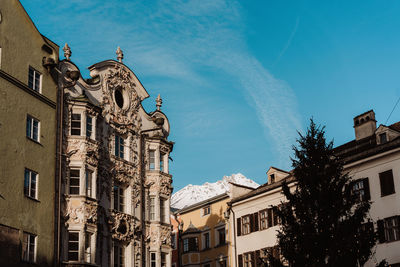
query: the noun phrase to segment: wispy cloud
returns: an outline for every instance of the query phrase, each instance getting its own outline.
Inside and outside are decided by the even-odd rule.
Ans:
[[[65,24],[72,41],[75,35],[87,35],[96,46],[88,48],[86,43],[75,43],[75,49],[80,49],[88,53],[94,49],[109,50],[119,44],[127,56],[124,60],[131,66],[140,66],[142,71],[148,76],[171,78],[185,81],[189,88],[209,84],[207,75],[203,74],[204,68],[219,72],[230,79],[225,84],[233,90],[241,90],[249,105],[253,107],[269,143],[275,145],[273,150],[279,153],[279,165],[286,167],[296,135],[296,130],[301,128],[295,95],[287,83],[274,77],[249,51],[246,42],[244,23],[239,2],[227,0],[195,0],[187,1],[179,0],[138,3],[126,2],[114,3],[99,1],[89,4],[85,1],[74,0],[74,3],[65,4],[63,11],[75,8],[85,2],[85,12],[71,12],[73,17]],[[203,121],[204,127],[215,127],[215,123],[206,122],[208,113],[203,113],[196,118]],[[290,44],[298,27],[298,20],[285,48],[276,59],[279,60]],[[107,39],[103,36],[102,32],[107,32]],[[194,111],[187,116],[193,116]],[[192,127],[187,125],[188,130]],[[82,27],[83,22],[87,24]]]

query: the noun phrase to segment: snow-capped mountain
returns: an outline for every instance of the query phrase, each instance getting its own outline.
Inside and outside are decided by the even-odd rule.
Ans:
[[[240,173],[236,174],[232,174],[231,176],[225,176],[220,180],[214,183],[209,183],[207,182],[202,185],[194,185],[190,184],[186,186],[172,195],[171,200],[171,207],[178,209],[181,209],[185,207],[227,192],[229,189],[229,182],[255,188],[259,186],[257,183],[252,180],[247,178]]]

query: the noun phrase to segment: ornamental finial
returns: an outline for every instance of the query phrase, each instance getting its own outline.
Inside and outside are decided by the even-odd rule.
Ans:
[[[160,94],[158,94],[158,96],[156,100],[156,104],[157,110],[160,110],[162,105],[162,97],[161,99]]]
[[[123,53],[120,47],[118,46],[117,50],[116,51],[117,56],[117,60],[122,63],[122,60],[124,56],[123,57]]]
[[[64,57],[68,60],[70,60],[70,57],[72,53],[70,48],[66,42],[65,45],[63,49],[64,53]]]

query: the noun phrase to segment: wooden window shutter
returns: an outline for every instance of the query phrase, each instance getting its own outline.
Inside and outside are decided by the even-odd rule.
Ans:
[[[254,267],[252,266],[259,266],[257,265],[256,264],[256,251],[252,251],[254,252],[251,252],[251,259],[252,257],[251,261],[252,265],[250,266]]]
[[[378,239],[380,243],[384,243],[386,241],[385,238],[384,226],[384,222],[383,220],[379,220],[377,221],[378,235]]]
[[[267,211],[268,219],[267,217],[268,221],[268,227],[272,227],[273,226],[272,223],[273,219],[272,221],[272,209],[268,209]]]
[[[259,229],[259,223],[258,212],[257,212],[253,214],[254,219],[253,223],[254,221],[254,231],[258,231]]]
[[[250,233],[254,231],[254,218],[253,214],[252,214],[247,215],[249,216],[250,222]]]
[[[256,265],[254,266],[263,266],[261,261],[260,254],[260,250],[256,250],[255,253],[255,259]]]
[[[364,178],[363,180],[364,194],[364,200],[370,200],[370,193],[369,180],[368,178]]]
[[[237,236],[241,236],[241,227],[242,229],[241,224],[241,218],[237,218]]]
[[[278,225],[278,216],[276,210],[277,210],[277,206],[275,206],[272,208],[273,212],[273,223],[274,227],[276,225]]]
[[[238,255],[238,265],[239,267],[243,267],[243,257],[240,253],[240,255]]]

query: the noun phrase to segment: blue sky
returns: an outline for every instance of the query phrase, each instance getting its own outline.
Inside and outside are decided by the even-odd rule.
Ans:
[[[72,59],[80,68],[84,76],[89,77],[87,67],[99,61],[116,58],[115,51],[119,45],[125,54],[124,63],[134,71],[151,96],[142,103],[147,111],[155,110],[155,99],[160,92],[163,99],[163,110],[171,121],[171,140],[176,142],[172,156],[171,170],[175,191],[188,184],[199,184],[216,181],[225,175],[240,172],[259,183],[266,183],[265,171],[271,166],[290,170],[291,148],[299,131],[305,131],[311,116],[317,123],[326,125],[327,136],[339,145],[354,138],[352,118],[370,109],[375,109],[378,124],[384,124],[400,95],[400,16],[400,1],[393,0],[379,1],[266,1],[203,0],[195,1],[180,0],[164,1],[95,1],[74,0],[64,1],[20,0],[41,33],[62,46],[67,42],[72,50]],[[389,119],[387,125],[400,120],[399,105]]]

